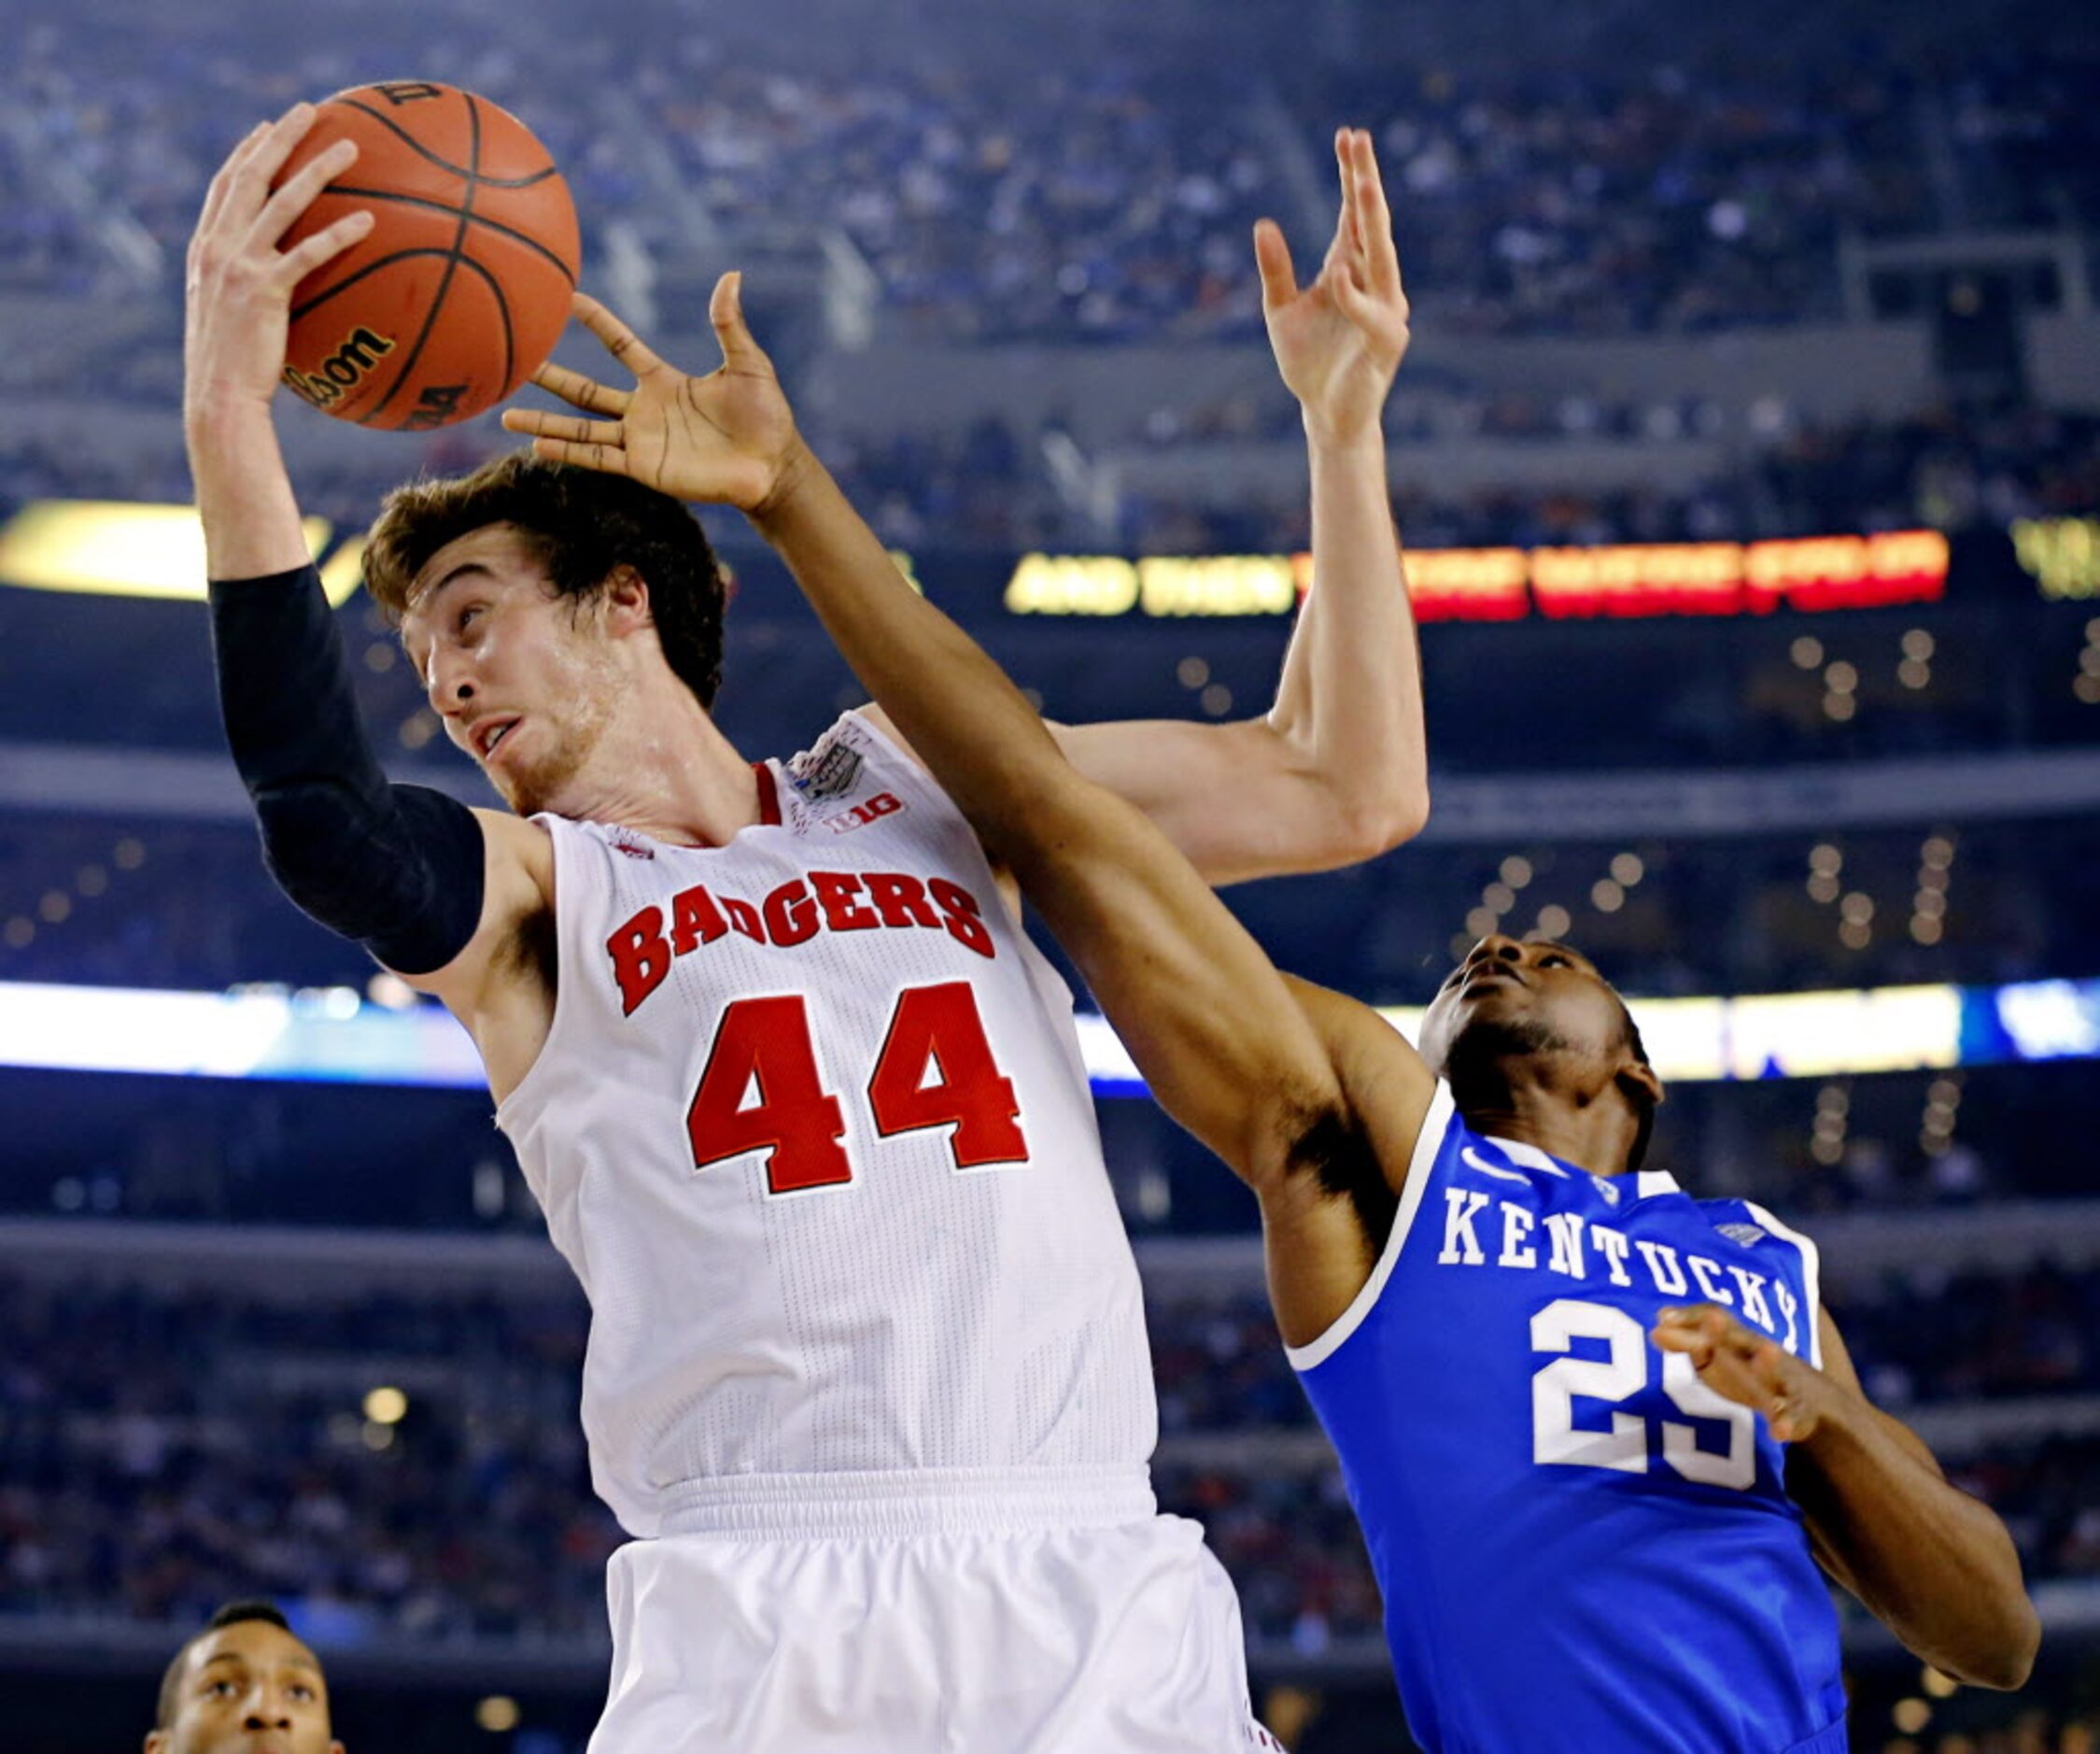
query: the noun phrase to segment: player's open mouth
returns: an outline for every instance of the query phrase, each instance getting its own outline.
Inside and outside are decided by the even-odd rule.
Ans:
[[[521,720],[512,717],[487,721],[474,728],[472,739],[476,753],[483,761],[490,760],[499,746]]]

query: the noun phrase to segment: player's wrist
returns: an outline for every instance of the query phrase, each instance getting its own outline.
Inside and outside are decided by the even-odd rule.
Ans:
[[[1320,412],[1308,403],[1302,408],[1304,427],[1309,449],[1317,456],[1342,460],[1383,455],[1383,430],[1377,410],[1366,415],[1353,414],[1337,417]]]
[[[764,535],[788,525],[812,500],[826,474],[798,431],[794,433],[776,464],[770,483],[759,500],[746,509],[746,515]]]
[[[210,382],[186,389],[183,407],[185,432],[192,449],[210,445],[237,444],[263,431],[274,434],[273,401],[276,385],[274,378],[266,390],[236,383]]]

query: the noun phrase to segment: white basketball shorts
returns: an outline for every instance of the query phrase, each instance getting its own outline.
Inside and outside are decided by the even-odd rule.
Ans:
[[[775,1477],[687,1484],[661,1535],[618,1549],[607,1573],[613,1659],[608,1704],[588,1754],[1238,1754],[1278,1747],[1251,1718],[1237,1594],[1194,1522],[1156,1514],[1144,1468],[1125,1470],[973,1471]]]

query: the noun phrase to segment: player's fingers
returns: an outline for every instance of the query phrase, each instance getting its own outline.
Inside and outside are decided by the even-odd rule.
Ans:
[[[1329,288],[1337,306],[1353,326],[1376,336],[1383,314],[1382,307],[1373,299],[1345,263],[1329,279]]]
[[[200,213],[197,229],[201,233],[214,222],[226,205],[228,190],[271,123],[264,121],[257,123],[229,154],[217,172],[207,189],[205,199]]]
[[[1757,1338],[1745,1351],[1745,1363],[1752,1373],[1769,1392],[1780,1393],[1785,1389],[1791,1357],[1775,1342],[1769,1338]]]
[[[579,291],[572,296],[573,313],[624,366],[639,378],[664,368],[664,363],[620,318],[593,298]]]
[[[1358,191],[1358,204],[1363,223],[1366,257],[1373,290],[1384,297],[1404,299],[1392,229],[1392,222],[1370,132],[1359,129],[1355,136],[1354,171]]]
[[[723,353],[726,367],[733,371],[770,370],[770,361],[751,332],[741,308],[741,271],[729,271],[719,276],[710,300],[710,318]]]
[[[1338,173],[1342,191],[1341,217],[1338,225],[1338,237],[1346,240],[1348,249],[1360,258],[1367,248],[1366,221],[1362,204],[1354,130],[1343,129],[1336,132],[1335,147]]]
[[[631,393],[601,384],[585,375],[550,362],[533,374],[532,382],[585,412],[617,417],[625,415],[631,401]]]
[[[543,410],[512,408],[502,412],[501,424],[506,430],[523,434],[597,446],[618,446],[624,445],[624,430],[619,420],[595,421]]]
[[[289,178],[269,197],[247,232],[250,244],[273,248],[331,180],[353,164],[359,152],[356,142],[345,139],[333,144]]]
[[[1273,309],[1290,303],[1299,293],[1288,244],[1279,226],[1272,219],[1265,218],[1257,221],[1254,230],[1254,246],[1264,309]]]
[[[534,454],[547,460],[578,466],[611,474],[625,475],[628,474],[627,452],[623,449],[602,444],[582,443],[549,437],[535,437],[533,444]]]
[[[240,167],[229,197],[240,211],[261,207],[269,185],[314,124],[318,113],[313,105],[301,102],[272,123]]]
[[[370,232],[374,221],[371,211],[361,209],[341,219],[279,256],[274,276],[275,283],[289,290],[306,276],[353,246]]]

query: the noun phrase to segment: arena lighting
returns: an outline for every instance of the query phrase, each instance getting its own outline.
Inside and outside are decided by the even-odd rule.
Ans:
[[[1763,615],[1782,606],[1814,612],[1942,600],[1951,565],[1948,539],[1937,530],[1914,530],[1785,540],[1571,547],[1410,550],[1406,561],[1412,598],[1418,620],[1513,620],[1535,614],[1549,619]],[[1151,617],[1234,616],[1290,614],[1311,583],[1310,554],[1208,557],[1056,556],[1033,552],[1022,558],[1005,589],[1004,605],[1012,615],[1110,617],[1136,611]]]
[[[479,1089],[485,1079],[470,1039],[444,1011],[428,1003],[405,1011],[365,1001],[355,989],[241,989],[224,994],[0,983],[0,1068]],[[1654,1064],[1663,1079],[1681,1082],[1846,1075],[2063,1058],[2100,1058],[2100,979],[1968,988],[1942,985],[1715,997],[1632,999]],[[1135,1096],[1145,1090],[1133,1061],[1103,1016],[1083,1012],[1077,1019],[1079,1042],[1097,1096]],[[1380,1014],[1411,1040],[1420,1026],[1419,1009],[1388,1007]]]
[[[2055,517],[2014,520],[2008,529],[2017,562],[2036,581],[2042,597],[2059,601],[2083,601],[2100,598],[2100,517]]]
[[[87,501],[39,501],[27,505],[0,528],[0,582],[28,588],[202,601],[204,596],[206,567],[202,526],[195,510],[188,506]],[[331,567],[329,601],[339,605],[358,586],[355,554],[345,581],[342,569]],[[327,519],[308,516],[302,525],[312,553],[322,553],[333,530]]]

